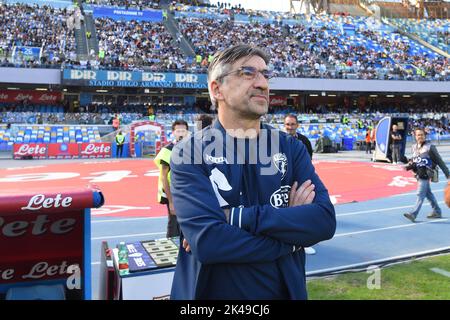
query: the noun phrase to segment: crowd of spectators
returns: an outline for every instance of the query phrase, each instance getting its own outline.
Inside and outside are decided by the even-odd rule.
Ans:
[[[67,21],[74,14],[66,9],[59,9],[50,7],[46,5],[42,6],[26,4],[10,4],[0,3],[0,48],[1,66],[16,66],[37,67],[41,65],[58,65],[63,61],[70,58],[76,58],[75,38],[73,29],[68,28]],[[13,62],[12,56],[14,46],[22,46],[42,48],[42,55],[39,61],[39,56],[27,57],[21,52],[16,53]]]
[[[309,21],[304,20],[301,24],[291,25],[282,25],[278,23],[237,23],[231,19],[224,20],[205,18],[178,18],[180,30],[191,42],[198,56],[196,65],[205,71],[212,53],[237,43],[248,43],[258,45],[269,51],[275,76],[299,77],[297,76],[328,78],[389,79],[424,80],[448,80],[450,76],[450,66],[446,58],[420,48],[419,45],[395,33],[389,33],[373,28],[374,21],[368,18],[359,18],[325,15],[311,16]],[[346,23],[355,26],[355,32],[347,33],[341,29]]]
[[[13,112],[9,111],[3,112],[0,109],[0,119],[2,123],[8,123],[12,124],[16,123],[35,124],[76,124],[81,125],[86,124],[107,125],[111,124],[112,118],[114,117],[114,113],[87,113],[83,112],[69,113],[46,113],[24,112]],[[121,113],[121,120],[122,124],[129,124],[134,121],[142,119],[144,115],[141,113]]]
[[[393,24],[397,26],[402,30],[404,30],[417,36],[435,46],[450,54],[450,23],[449,19],[435,19],[431,20],[425,19],[420,20],[416,19],[389,19],[388,21]]]
[[[43,51],[40,61],[33,59],[26,61],[20,54],[16,54],[14,64],[35,67],[49,64],[83,68],[161,71],[205,72],[214,53],[235,44],[242,43],[253,44],[264,48],[269,52],[274,76],[291,77],[417,80],[450,81],[450,66],[448,59],[422,47],[417,43],[394,32],[387,31],[382,23],[372,18],[335,15],[293,15],[286,13],[276,18],[272,12],[245,10],[241,5],[233,6],[223,3],[201,6],[198,0],[172,2],[176,10],[209,10],[214,13],[222,13],[227,10],[228,17],[224,19],[189,17],[178,17],[178,25],[181,33],[175,40],[162,23],[139,21],[120,21],[109,18],[95,18],[95,24],[100,53],[91,52],[88,59],[81,60],[76,57],[74,30],[78,28],[83,17],[77,7],[72,11],[44,6],[18,4],[14,5],[0,4],[0,13],[3,18],[0,22],[0,66],[11,66],[12,61],[8,60],[14,45],[42,47]],[[138,0],[127,1],[95,0],[87,3],[112,4],[127,7],[158,6],[160,1]],[[245,14],[250,16],[271,17],[272,22],[257,22],[243,23],[234,20],[234,14]],[[191,43],[195,51],[196,57],[185,57],[180,48],[181,34]],[[296,18],[297,24],[283,24],[280,20]],[[351,33],[342,28],[349,25],[355,27]],[[448,31],[442,31],[444,36],[448,36]]]
[[[328,78],[350,78],[369,79],[444,80],[448,80],[450,76],[450,70],[448,59],[420,48],[418,44],[396,33],[388,33],[380,30],[382,26],[370,18],[360,18],[323,15],[321,16],[311,16],[310,21],[302,26],[289,26],[290,33],[294,34],[299,42],[306,46],[307,50],[327,61],[327,64],[320,64],[316,61],[313,75]],[[347,24],[355,27],[355,32],[343,32],[342,27]]]
[[[271,67],[274,72],[274,76],[283,76],[294,77],[309,73],[314,77],[316,70],[314,67],[316,63],[320,65],[321,61],[318,56],[302,47],[296,38],[296,33],[302,33],[305,31],[303,26],[297,26],[295,32],[288,33],[286,28],[277,24],[264,24],[260,23],[250,24],[237,24],[230,20],[221,21],[212,19],[190,18],[179,19],[179,27],[184,36],[190,40],[197,54],[201,59],[195,61],[201,61],[200,65],[203,70],[206,70],[211,56],[216,52],[235,44],[242,43],[253,44],[266,49],[271,54]]]
[[[162,23],[154,23],[143,21],[118,21],[108,18],[96,18],[95,22],[99,44],[99,50],[105,53],[91,57],[90,66],[97,67],[117,68],[133,70],[143,68],[151,71],[166,70],[178,70],[185,69],[185,60],[179,47],[173,43],[173,38],[170,33],[166,31]]]

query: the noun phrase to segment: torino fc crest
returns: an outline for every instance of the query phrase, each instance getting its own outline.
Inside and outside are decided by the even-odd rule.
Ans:
[[[287,169],[288,163],[286,155],[283,153],[278,153],[274,155],[272,159],[274,164],[277,169],[282,175],[281,180],[284,178],[287,172]]]

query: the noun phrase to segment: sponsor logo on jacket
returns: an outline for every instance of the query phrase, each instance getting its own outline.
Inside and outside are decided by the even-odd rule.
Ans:
[[[289,193],[291,188],[292,187],[288,185],[284,185],[274,192],[272,194],[270,198],[270,204],[275,208],[285,208],[289,206]]]

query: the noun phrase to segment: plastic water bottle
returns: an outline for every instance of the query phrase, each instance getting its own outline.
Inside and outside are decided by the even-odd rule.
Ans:
[[[129,269],[128,262],[128,251],[126,247],[125,242],[120,242],[119,245],[118,250],[119,248],[118,255],[118,260],[119,272],[121,275],[128,274]]]

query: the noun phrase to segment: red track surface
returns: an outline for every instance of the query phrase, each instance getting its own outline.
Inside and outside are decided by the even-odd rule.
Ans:
[[[166,215],[166,207],[158,204],[156,199],[158,172],[152,160],[145,159],[141,160],[113,160],[106,162],[96,162],[92,160],[78,163],[56,164],[49,163],[41,166],[5,169],[0,169],[0,190],[36,188],[59,187],[63,190],[65,186],[84,186],[90,184],[99,186],[105,197],[105,205],[101,208],[92,211],[95,215],[124,217],[161,216]],[[344,161],[314,161],[317,172],[327,187],[333,202],[338,204],[356,201],[364,201],[412,191],[416,188],[415,180],[409,172],[405,172],[399,167],[388,164]],[[24,162],[24,166],[33,164],[31,162]]]

